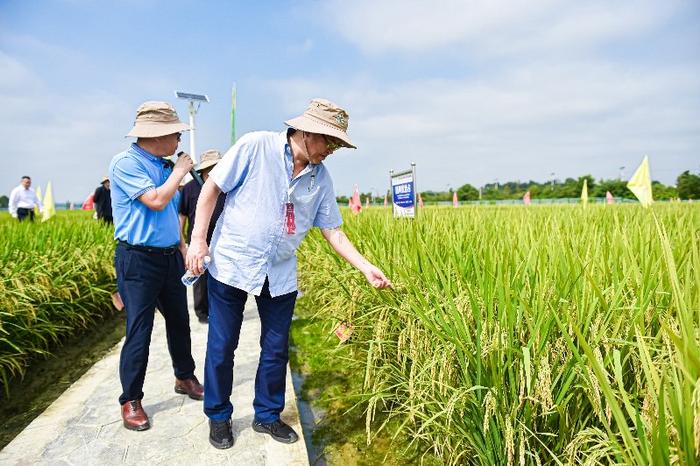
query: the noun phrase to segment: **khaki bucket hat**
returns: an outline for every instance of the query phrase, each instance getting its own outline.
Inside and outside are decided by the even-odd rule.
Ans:
[[[100,184],[104,184],[105,182],[109,181],[109,178],[105,176],[104,175],[101,179]]]
[[[148,101],[140,105],[137,111],[134,126],[127,135],[133,137],[151,138],[163,136],[189,130],[189,125],[181,122],[175,110],[169,103],[160,101]]]
[[[357,148],[350,139],[347,133],[349,116],[347,112],[332,102],[321,98],[314,98],[302,115],[284,122],[285,124],[295,129],[307,132],[331,136],[338,139],[348,148]]]
[[[196,170],[201,171],[215,165],[222,159],[222,154],[217,150],[211,149],[204,152],[201,156],[201,160]]]

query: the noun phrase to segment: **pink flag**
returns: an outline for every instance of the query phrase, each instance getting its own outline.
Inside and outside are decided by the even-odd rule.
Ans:
[[[606,200],[607,204],[614,204],[614,198],[610,191],[607,191],[606,194]]]
[[[422,197],[420,193],[418,195],[418,205],[420,209],[424,208],[424,205]]]
[[[94,208],[94,201],[93,199],[94,193],[91,193],[83,203],[82,206],[81,210],[93,210]]]
[[[385,193],[384,200],[384,207],[387,207],[388,205],[388,199],[386,194]]]
[[[458,197],[457,196],[457,191],[453,192],[453,200],[452,198],[453,207],[458,207],[459,205]]]
[[[351,208],[353,213],[357,214],[361,212],[362,208],[361,202],[359,194],[359,190],[357,185],[355,185],[355,186],[352,198],[352,203]]]
[[[530,205],[531,203],[531,196],[530,191],[528,191],[524,194],[523,199],[523,201],[525,205]]]

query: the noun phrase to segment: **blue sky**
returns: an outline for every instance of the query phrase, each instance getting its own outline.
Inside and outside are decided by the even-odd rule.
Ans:
[[[175,105],[182,119],[187,119],[185,102],[174,99],[174,89],[208,94],[212,103],[202,105],[197,118],[197,153],[210,148],[228,150],[231,84],[236,81],[238,92],[237,126],[239,135],[252,130],[282,130],[283,121],[300,113],[312,97],[327,97],[350,111],[350,133],[359,150],[341,150],[327,160],[338,194],[349,194],[356,183],[362,191],[387,189],[389,169],[402,169],[417,162],[419,190],[442,190],[468,183],[477,186],[497,180],[550,180],[591,173],[596,178],[616,178],[622,165],[628,178],[646,153],[650,156],[653,178],[672,184],[682,170],[700,171],[700,4],[696,1],[466,1],[348,1],[230,2],[127,0],[115,2],[90,0],[0,1],[0,138],[3,142],[0,194],[7,194],[26,173],[42,188],[51,179],[57,201],[82,201],[105,173],[111,157],[126,147],[136,108],[144,100],[167,100]],[[185,135],[181,148],[188,151],[189,141]]]

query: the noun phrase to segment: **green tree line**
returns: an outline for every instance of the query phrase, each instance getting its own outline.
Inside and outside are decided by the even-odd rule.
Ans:
[[[610,179],[601,179],[597,181],[590,175],[586,175],[576,178],[569,178],[544,182],[529,181],[525,182],[510,181],[505,183],[489,183],[481,188],[481,200],[497,200],[520,199],[529,190],[532,199],[546,199],[575,198],[580,197],[584,181],[587,180],[588,191],[589,197],[605,197],[608,190],[616,199],[635,199],[634,194],[628,189],[626,180]],[[700,176],[686,171],[678,175],[675,186],[665,185],[658,181],[652,181],[653,198],[659,200],[677,199],[700,199]],[[451,201],[453,196],[453,189],[445,191],[421,191],[423,201],[429,203],[443,201]],[[480,199],[479,189],[470,184],[464,184],[456,190],[459,201],[471,201]],[[363,206],[368,196],[375,203],[383,203],[383,197],[377,197],[369,193],[360,193]],[[338,196],[337,201],[344,204],[348,202],[348,196]]]

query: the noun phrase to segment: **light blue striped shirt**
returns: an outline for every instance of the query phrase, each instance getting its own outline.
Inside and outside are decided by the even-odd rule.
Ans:
[[[208,270],[216,280],[258,296],[268,276],[270,293],[273,297],[296,291],[297,287],[296,264],[296,249],[312,227],[327,229],[336,228],[343,224],[337,204],[331,176],[323,164],[309,165],[292,180],[293,164],[291,151],[287,143],[287,132],[255,132],[244,135],[225,155],[210,173],[210,178],[227,195],[223,212],[216,225],[210,245],[211,262]],[[286,231],[285,206],[288,201],[294,204],[296,232],[290,236]]]

